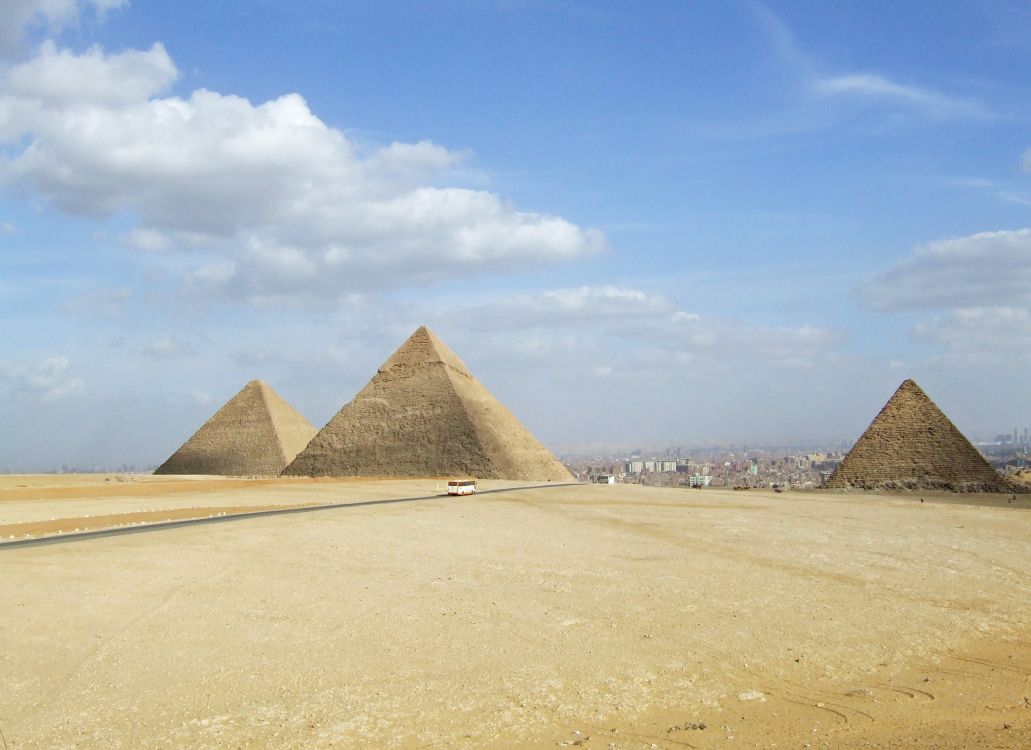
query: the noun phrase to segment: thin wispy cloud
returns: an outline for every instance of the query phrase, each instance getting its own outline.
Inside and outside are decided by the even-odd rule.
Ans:
[[[900,105],[920,112],[932,118],[958,117],[971,118],[991,118],[996,116],[989,108],[974,100],[950,96],[930,89],[897,83],[882,76],[868,73],[858,73],[817,79],[813,85],[814,91],[819,95],[834,97],[852,97],[872,102],[878,101]]]
[[[998,116],[991,108],[973,98],[948,94],[925,85],[901,83],[889,76],[864,70],[830,73],[827,65],[802,48],[798,43],[792,30],[782,18],[763,5],[754,2],[749,5],[765,32],[781,64],[795,72],[803,91],[822,99],[850,99],[857,102],[888,107],[900,107],[933,119],[958,118],[989,119]]]
[[[61,310],[67,314],[73,315],[90,314],[111,317],[117,317],[123,313],[125,306],[132,294],[132,290],[128,286],[110,289],[97,289],[75,297],[69,300],[61,306]]]
[[[1031,206],[1031,193],[1023,193],[1007,191],[998,192],[997,194],[1000,199],[1009,203],[1024,206]]]
[[[175,359],[194,356],[197,352],[193,345],[188,341],[175,334],[165,334],[150,341],[144,346],[142,351],[146,356],[162,359]]]
[[[975,189],[993,189],[997,184],[992,180],[981,177],[961,177],[947,177],[944,183],[952,187]]]
[[[1031,206],[1031,194],[1026,187],[1026,183],[1020,183],[1010,180],[993,180],[977,177],[953,177],[944,179],[942,183],[950,187],[976,191],[982,193],[989,193],[1002,203],[1008,205]]]
[[[793,69],[802,77],[810,77],[814,76],[815,61],[805,52],[800,48],[791,29],[783,19],[764,5],[753,0],[747,4],[754,18],[758,22],[781,64]]]

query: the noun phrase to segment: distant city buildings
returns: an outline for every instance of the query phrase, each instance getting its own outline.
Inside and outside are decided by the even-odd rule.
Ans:
[[[621,456],[615,453],[619,448],[611,448],[612,453],[589,456],[566,456],[565,463],[580,481],[625,483],[690,488],[813,488],[824,485],[853,443],[842,441],[819,446],[791,448],[730,446],[705,448],[678,446],[641,446]],[[1031,467],[1031,428],[1014,429],[1010,432],[997,434],[994,441],[979,443],[975,445],[996,469],[1005,474]]]
[[[642,449],[627,457],[612,455],[597,455],[589,457],[565,457],[565,464],[581,482],[621,483],[690,488],[762,488],[785,489],[815,488],[823,485],[844,457],[845,449],[841,446],[837,449],[803,450],[733,447],[704,449],[658,448],[649,456]],[[1007,433],[994,442],[977,444],[978,448],[995,468],[1006,475],[1031,466],[1031,431],[1023,430],[1015,433]]]
[[[1018,432],[1018,428],[1014,428],[1011,434],[1006,433],[996,435],[994,442],[1000,445],[1031,445],[1031,437],[1029,437],[1029,428],[1025,427],[1022,432]]]
[[[739,449],[696,451],[690,456],[676,455],[674,448],[668,448],[651,455],[635,455],[621,459],[604,456],[566,460],[566,464],[581,481],[604,483],[628,483],[658,486],[745,488],[760,487],[818,487],[833,471],[844,455],[837,451],[810,451],[793,453],[774,449]]]

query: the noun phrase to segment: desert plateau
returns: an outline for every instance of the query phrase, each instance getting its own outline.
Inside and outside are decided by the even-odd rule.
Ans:
[[[271,479],[106,475],[0,477],[0,673],[0,726],[7,749],[66,747],[398,748],[449,747],[730,748],[1023,748],[1031,746],[1031,504],[1029,496],[730,491],[484,481],[474,497],[445,497],[441,480]],[[76,529],[120,528],[137,532],[156,522],[328,504],[340,507],[75,540]],[[33,538],[58,541],[21,547]]]

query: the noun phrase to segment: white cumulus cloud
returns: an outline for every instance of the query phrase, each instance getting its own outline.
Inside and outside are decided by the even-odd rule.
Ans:
[[[940,316],[936,316],[917,325],[913,331],[914,339],[940,344],[953,358],[982,365],[996,361],[1031,361],[1031,311],[1025,308],[997,306],[993,307],[961,308]]]
[[[178,76],[178,71],[163,46],[159,43],[144,51],[133,50],[113,55],[106,55],[101,48],[95,46],[80,55],[58,48],[51,39],[41,45],[36,56],[27,62],[11,67],[4,76],[3,90],[11,102],[19,101],[44,107],[65,107],[77,104],[115,105],[135,102],[167,90]],[[40,115],[34,112],[23,115],[28,125]]]
[[[440,185],[466,155],[429,142],[393,143],[374,150],[361,149],[342,132],[323,123],[297,93],[260,103],[201,89],[186,97],[163,96],[179,74],[162,45],[110,55],[95,47],[79,55],[46,43],[35,58],[5,71],[0,88],[0,142],[6,140],[11,157],[0,165],[6,182],[34,191],[65,212],[101,218],[128,211],[139,219],[127,240],[132,247],[185,250],[175,266],[198,292],[262,303],[328,301],[371,286],[394,287],[474,272],[502,272],[532,264],[565,261],[594,253],[604,246],[604,236],[555,216],[520,211],[487,191]]]
[[[676,311],[672,303],[660,296],[652,295],[636,289],[611,286],[581,286],[514,295],[485,303],[461,308],[460,316],[471,328],[483,330],[519,329],[540,326],[546,327],[565,326],[587,322],[603,323],[610,327],[638,326],[643,323],[649,324],[656,319],[667,319]]]
[[[78,21],[84,10],[91,10],[101,17],[108,12],[128,5],[128,0],[4,0],[0,13],[0,54],[9,52],[16,49],[26,28],[33,25],[43,25],[51,31],[57,31]]]
[[[861,294],[866,302],[876,310],[889,311],[912,309],[930,309],[969,308],[1004,305],[1015,306],[1031,306],[1031,229],[1025,229],[988,232],[933,242],[917,247],[911,257],[876,276],[861,287]]]
[[[569,372],[603,368],[607,377],[616,374],[639,376],[651,367],[658,369],[677,363],[718,369],[738,365],[743,361],[760,361],[764,366],[807,367],[834,350],[844,337],[839,331],[810,324],[784,327],[757,325],[684,311],[664,296],[632,288],[608,286],[587,286],[513,295],[486,303],[457,307],[440,317],[447,329],[465,329],[481,335],[486,332],[525,355],[533,355]]]
[[[71,364],[68,358],[63,356],[54,356],[30,365],[18,364],[0,364],[0,394],[13,394],[17,396],[24,396],[46,403],[61,401],[85,391],[85,384],[82,379],[71,374]]]
[[[867,282],[859,291],[869,306],[881,312],[934,311],[933,315],[915,325],[910,332],[914,341],[934,345],[943,355],[942,364],[980,367],[1031,361],[1031,268],[1031,228],[982,233],[932,242],[916,248],[910,257]]]

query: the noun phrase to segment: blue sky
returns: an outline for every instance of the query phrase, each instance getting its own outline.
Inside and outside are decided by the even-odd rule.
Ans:
[[[880,3],[714,2],[170,2],[103,0],[7,0],[0,30],[0,469],[43,470],[59,465],[159,463],[250,378],[264,378],[318,427],[329,419],[418,324],[431,326],[540,439],[552,444],[671,442],[783,443],[855,438],[902,380],[914,376],[968,435],[976,438],[1031,423],[1027,373],[1031,361],[1031,8],[1019,2]]]

